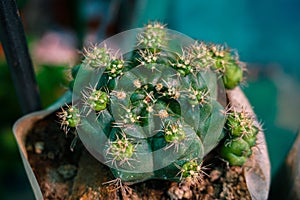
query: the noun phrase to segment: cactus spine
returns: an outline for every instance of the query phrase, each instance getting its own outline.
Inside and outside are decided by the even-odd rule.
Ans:
[[[255,138],[258,129],[252,125],[252,120],[246,114],[233,112],[226,116],[221,111],[225,109],[218,100],[218,93],[226,88],[231,89],[238,85],[243,79],[243,68],[238,60],[237,56],[233,55],[230,49],[221,45],[209,44],[192,40],[188,45],[178,44],[178,40],[171,40],[175,33],[167,29],[160,23],[155,22],[149,24],[136,35],[137,39],[135,49],[123,55],[111,49],[106,45],[92,47],[85,50],[85,55],[82,64],[75,67],[72,74],[75,79],[75,83],[73,88],[75,99],[83,104],[83,109],[72,106],[64,109],[60,115],[63,127],[76,127],[80,136],[93,152],[97,152],[96,157],[109,166],[116,178],[130,182],[138,182],[153,178],[173,180],[194,179],[201,179],[203,174],[201,164],[204,157],[217,146],[224,137],[226,132],[230,132],[230,142],[226,142],[220,154],[233,165],[242,165],[244,161],[251,153],[251,148],[255,143]],[[94,84],[89,83],[92,87],[82,86],[82,77],[93,77]],[[97,116],[95,120],[89,120],[93,115]],[[224,86],[218,82],[220,76]],[[78,116],[79,111],[85,113]],[[224,124],[227,116],[227,125]]]

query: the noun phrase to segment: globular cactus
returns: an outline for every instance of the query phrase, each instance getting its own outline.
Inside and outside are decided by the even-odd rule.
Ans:
[[[67,106],[67,109],[63,109],[62,107],[62,111],[58,113],[58,116],[61,120],[61,127],[64,131],[66,134],[68,131],[68,129],[78,127],[80,123],[80,115],[79,111],[76,107],[72,106]]]
[[[226,126],[229,135],[228,136],[221,148],[220,154],[224,159],[228,160],[231,165],[241,166],[245,163],[247,159],[252,153],[251,149],[256,143],[256,135],[258,134],[259,128],[254,124],[254,120],[250,114],[243,110],[239,112],[237,111],[232,111],[228,114]]]
[[[243,162],[232,162],[234,156],[246,157],[251,154],[251,150],[241,148],[252,147],[255,143],[256,130],[246,116],[242,113],[231,113],[227,116],[225,111],[226,103],[225,88],[231,89],[238,85],[243,79],[243,69],[236,55],[233,55],[230,49],[223,46],[196,41],[165,28],[165,26],[155,22],[149,24],[142,29],[135,30],[127,39],[135,38],[131,49],[115,49],[115,45],[109,46],[112,40],[86,49],[83,63],[74,67],[72,74],[75,80],[71,85],[73,92],[73,105],[59,115],[64,127],[76,128],[78,134],[83,143],[95,158],[109,166],[115,177],[127,182],[138,182],[154,178],[171,180],[198,179],[202,177],[202,160],[210,152],[223,140],[228,131],[232,140],[222,148],[221,155],[231,163],[239,165]],[[122,46],[122,42],[118,41],[117,45]]]

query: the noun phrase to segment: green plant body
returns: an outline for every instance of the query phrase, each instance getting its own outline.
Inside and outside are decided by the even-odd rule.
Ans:
[[[155,22],[149,24],[138,32],[136,36],[135,46],[131,51],[120,54],[121,50],[110,49],[106,44],[86,48],[83,62],[72,69],[73,82],[69,85],[73,93],[73,105],[63,110],[59,115],[65,131],[75,127],[80,138],[96,158],[110,167],[115,177],[127,182],[139,182],[149,179],[155,178],[179,181],[188,178],[199,179],[202,175],[202,159],[225,139],[226,133],[230,132],[231,142],[222,148],[221,155],[232,164],[241,165],[251,153],[251,148],[255,143],[256,129],[241,121],[236,121],[236,114],[225,115],[226,97],[219,94],[225,94],[225,89],[231,89],[238,85],[243,79],[243,68],[238,60],[236,55],[232,54],[230,49],[221,45],[209,44],[188,39],[182,45],[171,30],[166,29],[164,25]],[[236,157],[243,161],[232,161]],[[243,118],[242,113],[238,117]]]
[[[59,112],[58,115],[61,120],[61,126],[67,133],[67,129],[72,128],[79,126],[80,122],[80,117],[79,110],[75,107],[68,107],[66,110],[62,109],[62,112]]]
[[[251,115],[242,110],[241,112],[235,111],[228,114],[226,126],[227,124],[228,134],[229,132],[228,138],[225,142],[221,148],[220,154],[224,159],[228,160],[230,165],[241,166],[245,163],[247,159],[252,153],[251,149],[256,143],[256,136],[259,130],[257,126],[253,124],[254,120],[252,119]]]

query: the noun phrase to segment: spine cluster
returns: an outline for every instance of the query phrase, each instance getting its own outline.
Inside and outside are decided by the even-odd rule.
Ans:
[[[254,120],[250,114],[242,110],[241,112],[235,111],[230,112],[228,116],[226,126],[227,124],[227,130],[229,135],[223,146],[221,148],[221,156],[228,161],[230,165],[238,166],[242,166],[246,161],[248,157],[252,154],[251,148],[256,145],[256,136],[259,131],[258,127],[254,125]]]
[[[81,118],[79,110],[76,107],[72,106],[67,106],[67,108],[66,109],[62,108],[62,111],[58,113],[58,117],[60,118],[60,122],[61,126],[65,133],[67,133],[68,132],[70,128],[75,128],[80,125],[80,120],[81,122],[80,116]]]
[[[83,62],[72,70],[72,75],[74,79],[78,78],[80,70],[87,72],[94,70],[95,75],[101,70],[103,71],[96,85],[83,87],[79,103],[84,105],[82,110],[75,105],[64,107],[59,115],[63,129],[76,128],[82,125],[82,130],[94,130],[90,134],[98,135],[104,132],[103,138],[109,139],[104,145],[99,145],[99,154],[106,158],[105,163],[111,167],[114,175],[124,181],[140,181],[152,178],[159,178],[173,180],[200,180],[203,174],[201,164],[204,156],[217,146],[224,136],[224,131],[229,131],[229,137],[221,151],[221,155],[233,165],[242,165],[247,157],[251,154],[251,147],[255,145],[255,138],[258,130],[253,124],[253,120],[244,112],[232,112],[227,115],[227,125],[224,125],[226,116],[220,113],[223,107],[218,101],[218,90],[224,89],[217,83],[220,76],[226,89],[231,89],[238,85],[243,79],[243,69],[236,55],[233,55],[230,49],[223,46],[196,41],[188,46],[184,46],[179,50],[170,50],[170,32],[161,24],[156,22],[148,24],[137,36],[136,48],[123,59],[105,45],[91,47],[85,50]],[[151,165],[153,169],[152,172],[142,173],[143,168],[141,163]],[[92,122],[86,121],[92,113],[98,117]],[[161,154],[153,153],[160,150]],[[89,141],[94,145],[96,141]],[[97,126],[102,129],[97,131]],[[98,143],[103,144],[103,140]]]

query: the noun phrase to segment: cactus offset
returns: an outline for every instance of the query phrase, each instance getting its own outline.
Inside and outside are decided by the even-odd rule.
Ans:
[[[115,177],[123,181],[138,182],[153,178],[172,180],[193,179],[201,179],[203,174],[201,167],[203,158],[216,147],[225,136],[226,131],[230,132],[232,140],[222,148],[221,154],[228,160],[234,160],[231,155],[237,156],[243,160],[251,154],[251,147],[255,144],[256,128],[252,126],[252,121],[242,113],[230,113],[225,127],[226,117],[223,106],[218,100],[225,101],[226,99],[218,94],[225,94],[224,87],[219,80],[219,76],[227,89],[233,88],[242,81],[243,69],[239,64],[237,57],[232,55],[230,50],[224,46],[195,41],[189,38],[184,38],[185,43],[180,44],[180,36],[156,22],[149,24],[135,35],[135,48],[122,54],[122,50],[111,49],[105,44],[88,48],[85,52],[85,57],[81,65],[75,67],[72,74],[75,79],[73,90],[73,102],[78,105],[71,107],[60,115],[63,127],[76,127],[80,138],[96,158],[110,167]],[[73,121],[69,119],[71,109],[82,112]],[[241,165],[242,161],[234,163]],[[245,151],[246,146],[250,147]]]
[[[60,119],[61,126],[63,130],[67,133],[70,128],[74,128],[78,126],[79,126],[80,122],[80,115],[79,111],[76,107],[72,106],[67,106],[67,109],[63,109],[62,107],[62,111],[57,114]]]
[[[230,165],[236,165],[241,166],[245,163],[247,159],[251,154],[251,149],[256,143],[256,136],[259,130],[257,126],[253,124],[253,120],[250,114],[242,110],[241,112],[233,111],[228,114],[227,123],[226,122],[228,132],[229,134],[222,147],[220,153],[222,157],[228,161]]]

